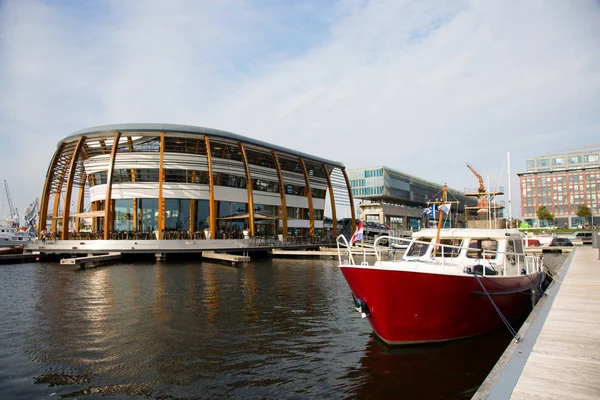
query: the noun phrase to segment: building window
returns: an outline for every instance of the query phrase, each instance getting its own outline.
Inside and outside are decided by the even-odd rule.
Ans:
[[[536,163],[537,167],[545,167],[550,165],[550,160],[548,159],[540,159],[539,161],[538,159]]]
[[[568,158],[568,162],[569,164],[580,163],[582,162],[582,156],[569,156]]]
[[[534,168],[535,166],[535,161],[533,160],[527,160],[526,162],[526,166],[529,170],[529,168]]]
[[[555,165],[561,165],[565,164],[565,158],[563,157],[559,157],[561,158],[553,158],[552,160],[552,164]]]

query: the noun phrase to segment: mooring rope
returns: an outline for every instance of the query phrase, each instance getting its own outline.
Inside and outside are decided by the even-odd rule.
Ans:
[[[521,340],[520,335],[516,332],[504,315],[502,313],[491,297],[483,284],[479,278],[479,274],[474,274],[474,276],[493,306],[503,322],[517,343]]]
[[[600,290],[600,285],[587,284],[579,283],[574,283],[566,282],[562,281],[555,277],[555,275],[549,269],[547,266],[544,266],[547,272],[547,275],[554,281],[560,284],[564,284],[570,286],[578,286],[591,288]]]

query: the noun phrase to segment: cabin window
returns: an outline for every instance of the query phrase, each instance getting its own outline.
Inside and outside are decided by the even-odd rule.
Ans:
[[[452,246],[461,247],[461,239],[441,239],[440,244],[444,246],[437,247],[437,251],[436,256],[439,257],[446,257],[455,258],[459,256],[461,249],[457,248],[449,247],[444,247],[447,246]]]
[[[484,251],[489,252],[485,254],[485,259],[492,259],[496,258],[496,254],[491,252],[497,251],[498,247],[498,243],[496,240],[488,239],[471,239],[467,253],[467,258],[472,258],[479,259],[484,257]]]
[[[407,256],[422,256],[426,253],[429,246],[429,242],[431,241],[431,238],[417,238],[416,241],[421,242],[427,242],[425,243],[412,243],[410,248],[407,251]]]
[[[518,265],[524,265],[524,259],[523,240],[521,239],[517,239],[519,240],[515,240],[514,245],[515,243],[515,252],[517,253]]]
[[[515,265],[516,263],[515,246],[515,242],[512,240],[508,240],[507,244],[506,253],[506,260],[508,264]]]

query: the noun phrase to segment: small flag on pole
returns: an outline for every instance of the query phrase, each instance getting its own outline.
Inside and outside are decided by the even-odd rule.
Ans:
[[[427,207],[422,211],[421,216],[422,217],[426,215],[430,217],[431,219],[435,219],[435,206],[433,205]]]
[[[446,203],[439,206],[438,209],[446,214],[448,214],[451,208],[451,204],[450,203]]]
[[[363,221],[360,221],[359,225],[357,227],[356,231],[353,235],[350,240],[350,246],[353,246],[356,241],[358,240],[362,240],[363,238],[363,234],[364,230],[363,228],[364,226]]]

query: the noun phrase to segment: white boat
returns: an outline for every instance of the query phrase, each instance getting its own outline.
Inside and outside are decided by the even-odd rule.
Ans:
[[[5,226],[0,226],[0,248],[5,247],[17,246],[26,245],[32,242],[32,238],[28,232],[18,231],[11,227]]]
[[[526,233],[523,239],[524,245],[526,247],[530,247],[549,246],[553,239],[554,239],[554,235],[545,233],[535,234]]]

